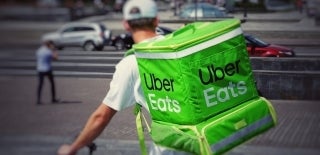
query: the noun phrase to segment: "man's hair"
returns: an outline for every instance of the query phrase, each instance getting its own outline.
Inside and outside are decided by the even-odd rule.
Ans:
[[[49,40],[45,40],[47,41],[44,41],[44,44],[49,47],[49,46],[54,45],[53,41]]]
[[[150,30],[154,31],[156,27],[155,22],[153,22],[157,19],[155,18],[142,18],[138,19],[128,20],[128,23],[130,27],[133,31],[138,30]]]

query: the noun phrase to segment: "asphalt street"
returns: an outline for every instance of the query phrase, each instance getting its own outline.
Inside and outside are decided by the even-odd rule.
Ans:
[[[110,79],[100,78],[74,78],[60,77],[56,78],[58,96],[62,102],[58,104],[52,104],[50,101],[48,86],[44,93],[43,100],[45,104],[40,106],[35,105],[35,99],[36,85],[37,81],[36,77],[23,77],[2,76],[0,79],[1,91],[0,95],[1,101],[1,113],[0,118],[1,122],[0,135],[0,154],[6,154],[10,152],[12,155],[25,154],[53,154],[60,144],[70,142],[81,130],[90,113],[100,104],[108,89],[109,85]],[[319,114],[320,110],[318,101],[286,100],[271,100],[272,103],[275,107],[278,117],[278,123],[276,127],[259,136],[245,144],[229,152],[229,154],[240,155],[314,155],[319,154],[320,142],[320,128],[319,124],[320,118]],[[96,142],[98,146],[98,151],[94,154],[102,154],[103,150],[109,153],[121,154],[125,155],[132,151],[139,155],[139,147],[137,143],[133,110],[129,108],[118,113]],[[85,147],[82,154],[87,154],[87,150]],[[151,139],[147,137],[148,142]]]

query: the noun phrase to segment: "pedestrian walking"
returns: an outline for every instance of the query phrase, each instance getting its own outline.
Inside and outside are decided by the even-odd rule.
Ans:
[[[56,53],[55,48],[53,42],[49,41],[44,41],[41,47],[36,51],[37,63],[38,80],[37,95],[37,105],[38,105],[42,104],[41,99],[43,86],[44,84],[44,78],[47,77],[50,83],[51,87],[51,99],[52,103],[56,103],[59,101],[56,97],[56,93],[55,86],[54,77],[52,67],[52,60],[57,60],[58,56],[57,51]]]
[[[101,104],[90,116],[84,128],[80,134],[72,144],[65,144],[60,147],[58,151],[58,155],[72,155],[76,154],[78,150],[90,144],[94,139],[98,137],[111,120],[118,110],[120,111],[128,107],[133,106],[137,103],[148,110],[148,107],[141,87],[141,83],[138,71],[137,61],[135,55],[133,54],[123,58],[116,66],[116,70],[111,81],[109,90]],[[163,36],[157,36],[154,29],[158,26],[157,5],[153,0],[130,0],[125,5],[123,9],[124,21],[123,23],[126,30],[132,33],[135,44],[143,42],[152,41],[163,38]],[[159,146],[153,145],[149,153],[153,155],[159,155],[163,154],[167,155],[184,154],[188,154],[186,153],[167,149]]]

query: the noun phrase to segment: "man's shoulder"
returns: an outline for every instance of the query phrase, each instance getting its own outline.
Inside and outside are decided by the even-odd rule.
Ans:
[[[137,63],[135,54],[130,54],[132,55],[128,55],[123,58],[118,64],[117,66],[121,66],[125,67],[125,66],[129,68],[132,68],[136,66],[136,62]]]
[[[125,56],[134,55],[134,49],[130,49],[125,52]]]

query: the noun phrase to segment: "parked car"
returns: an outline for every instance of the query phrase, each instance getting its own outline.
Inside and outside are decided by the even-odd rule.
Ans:
[[[88,51],[99,50],[103,50],[104,46],[109,44],[111,37],[112,33],[111,30],[107,29],[103,24],[99,23],[70,23],[64,25],[55,32],[53,32],[43,35],[42,40],[49,40],[53,42],[56,47],[60,50],[61,50],[65,47],[81,47],[85,50]]]
[[[204,2],[203,2],[196,3],[189,3],[182,6],[179,15],[180,18],[196,18],[194,17],[201,18],[227,18],[229,17],[226,12],[226,10],[225,8],[216,6],[209,3]]]
[[[247,50],[249,54],[249,56],[262,57],[292,57],[295,55],[293,49],[292,49],[288,47],[272,44],[267,43],[251,35],[245,34],[245,38],[247,47]]]
[[[130,49],[134,43],[131,33],[125,33],[112,37],[111,46],[113,46],[118,50]],[[172,33],[174,31],[171,29],[166,27],[158,26],[156,29],[156,33],[159,35],[164,35]]]

